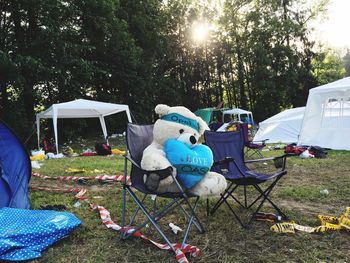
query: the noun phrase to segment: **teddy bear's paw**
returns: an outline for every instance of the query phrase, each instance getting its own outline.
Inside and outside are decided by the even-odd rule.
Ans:
[[[168,187],[173,184],[174,181],[172,176],[170,174],[169,176],[161,180],[159,186],[158,191],[161,192],[167,192]]]
[[[154,173],[149,173],[149,174],[144,176],[144,180],[146,188],[150,191],[156,191],[158,189],[160,181],[160,176],[158,174]]]
[[[221,192],[222,194],[227,187],[227,183],[225,177],[220,174],[214,172],[210,172],[205,175],[205,176],[199,183],[195,185],[193,189],[191,189],[191,193],[192,193],[198,196],[212,197],[219,196]]]

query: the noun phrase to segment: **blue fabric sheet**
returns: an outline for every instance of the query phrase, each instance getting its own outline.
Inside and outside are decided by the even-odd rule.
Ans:
[[[9,260],[13,261],[28,260],[40,257],[43,250],[57,241],[68,236],[69,232],[70,232],[81,224],[80,220],[70,213],[66,212],[60,212],[48,210],[30,210],[10,208],[0,208],[0,260]]]

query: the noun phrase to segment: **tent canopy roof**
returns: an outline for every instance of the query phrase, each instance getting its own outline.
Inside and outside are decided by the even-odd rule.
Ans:
[[[287,121],[295,119],[302,119],[305,111],[305,107],[296,107],[298,108],[293,108],[285,110],[267,119],[262,122],[260,122],[260,126],[261,124],[270,123],[283,121]]]
[[[350,141],[348,140],[350,128],[350,77],[347,77],[309,90],[309,94],[305,110],[305,112],[299,136],[298,145],[316,145],[326,148],[344,150],[350,150]]]
[[[128,105],[120,104],[115,104],[82,99],[78,99],[76,100],[57,104],[53,104],[50,108],[36,115],[37,130],[38,148],[40,147],[40,119],[45,118],[52,118],[55,137],[56,149],[58,154],[58,145],[57,118],[99,118],[102,129],[104,136],[108,144],[107,130],[105,121],[103,117],[125,111],[129,122],[132,122],[130,113]]]
[[[263,140],[268,139],[267,143],[293,143],[297,142],[303,118],[305,107],[294,108],[285,110],[259,123],[259,128],[255,136],[253,141],[259,141]]]
[[[313,93],[322,93],[335,92],[350,91],[350,77],[346,77],[346,78],[341,79],[324,85],[310,89],[309,92],[310,96]]]
[[[93,118],[101,116],[106,116],[114,114],[122,111],[126,111],[129,119],[129,109],[128,105],[121,104],[117,104],[102,102],[95,101],[83,99],[78,99],[73,101],[62,103],[57,104],[53,104],[51,107],[44,111],[37,114],[37,118],[52,118],[54,110],[57,110],[57,116],[60,118]]]
[[[235,109],[231,109],[223,111],[223,113],[224,115],[229,114],[237,115],[246,114],[252,114],[252,112],[248,111],[238,108],[233,108]]]

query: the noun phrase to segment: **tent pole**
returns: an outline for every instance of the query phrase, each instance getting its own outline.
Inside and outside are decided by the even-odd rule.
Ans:
[[[40,148],[40,118],[37,114],[36,116],[36,120],[37,130],[37,145],[39,151]]]
[[[53,108],[53,125],[55,138],[56,152],[58,155],[58,141],[57,126],[57,109],[55,108]]]
[[[106,126],[105,122],[104,117],[103,115],[100,115],[99,118],[101,125],[105,140],[106,140],[107,144],[108,146],[109,144],[108,139]]]
[[[127,117],[129,122],[132,123],[131,115],[130,114],[129,108],[128,106],[126,111]]]

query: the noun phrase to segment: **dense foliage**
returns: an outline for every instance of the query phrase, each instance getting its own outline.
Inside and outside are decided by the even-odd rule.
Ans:
[[[303,0],[228,0],[224,1],[158,0],[0,0],[0,117],[8,123],[24,138],[30,135],[34,125],[35,113],[55,103],[80,98],[127,104],[138,122],[152,122],[153,108],[158,103],[187,106],[194,111],[198,108],[215,106],[222,100],[227,107],[242,107],[253,111],[257,120],[261,120],[287,107],[305,105],[308,90],[323,81],[337,78],[344,73],[326,71],[331,75],[322,75],[324,60],[328,67],[333,67],[333,62],[343,64],[339,60],[329,61],[330,56],[315,54],[307,23],[324,11],[327,1],[321,0],[313,7],[306,6]],[[196,24],[208,25],[207,39],[193,39],[193,31]]]

